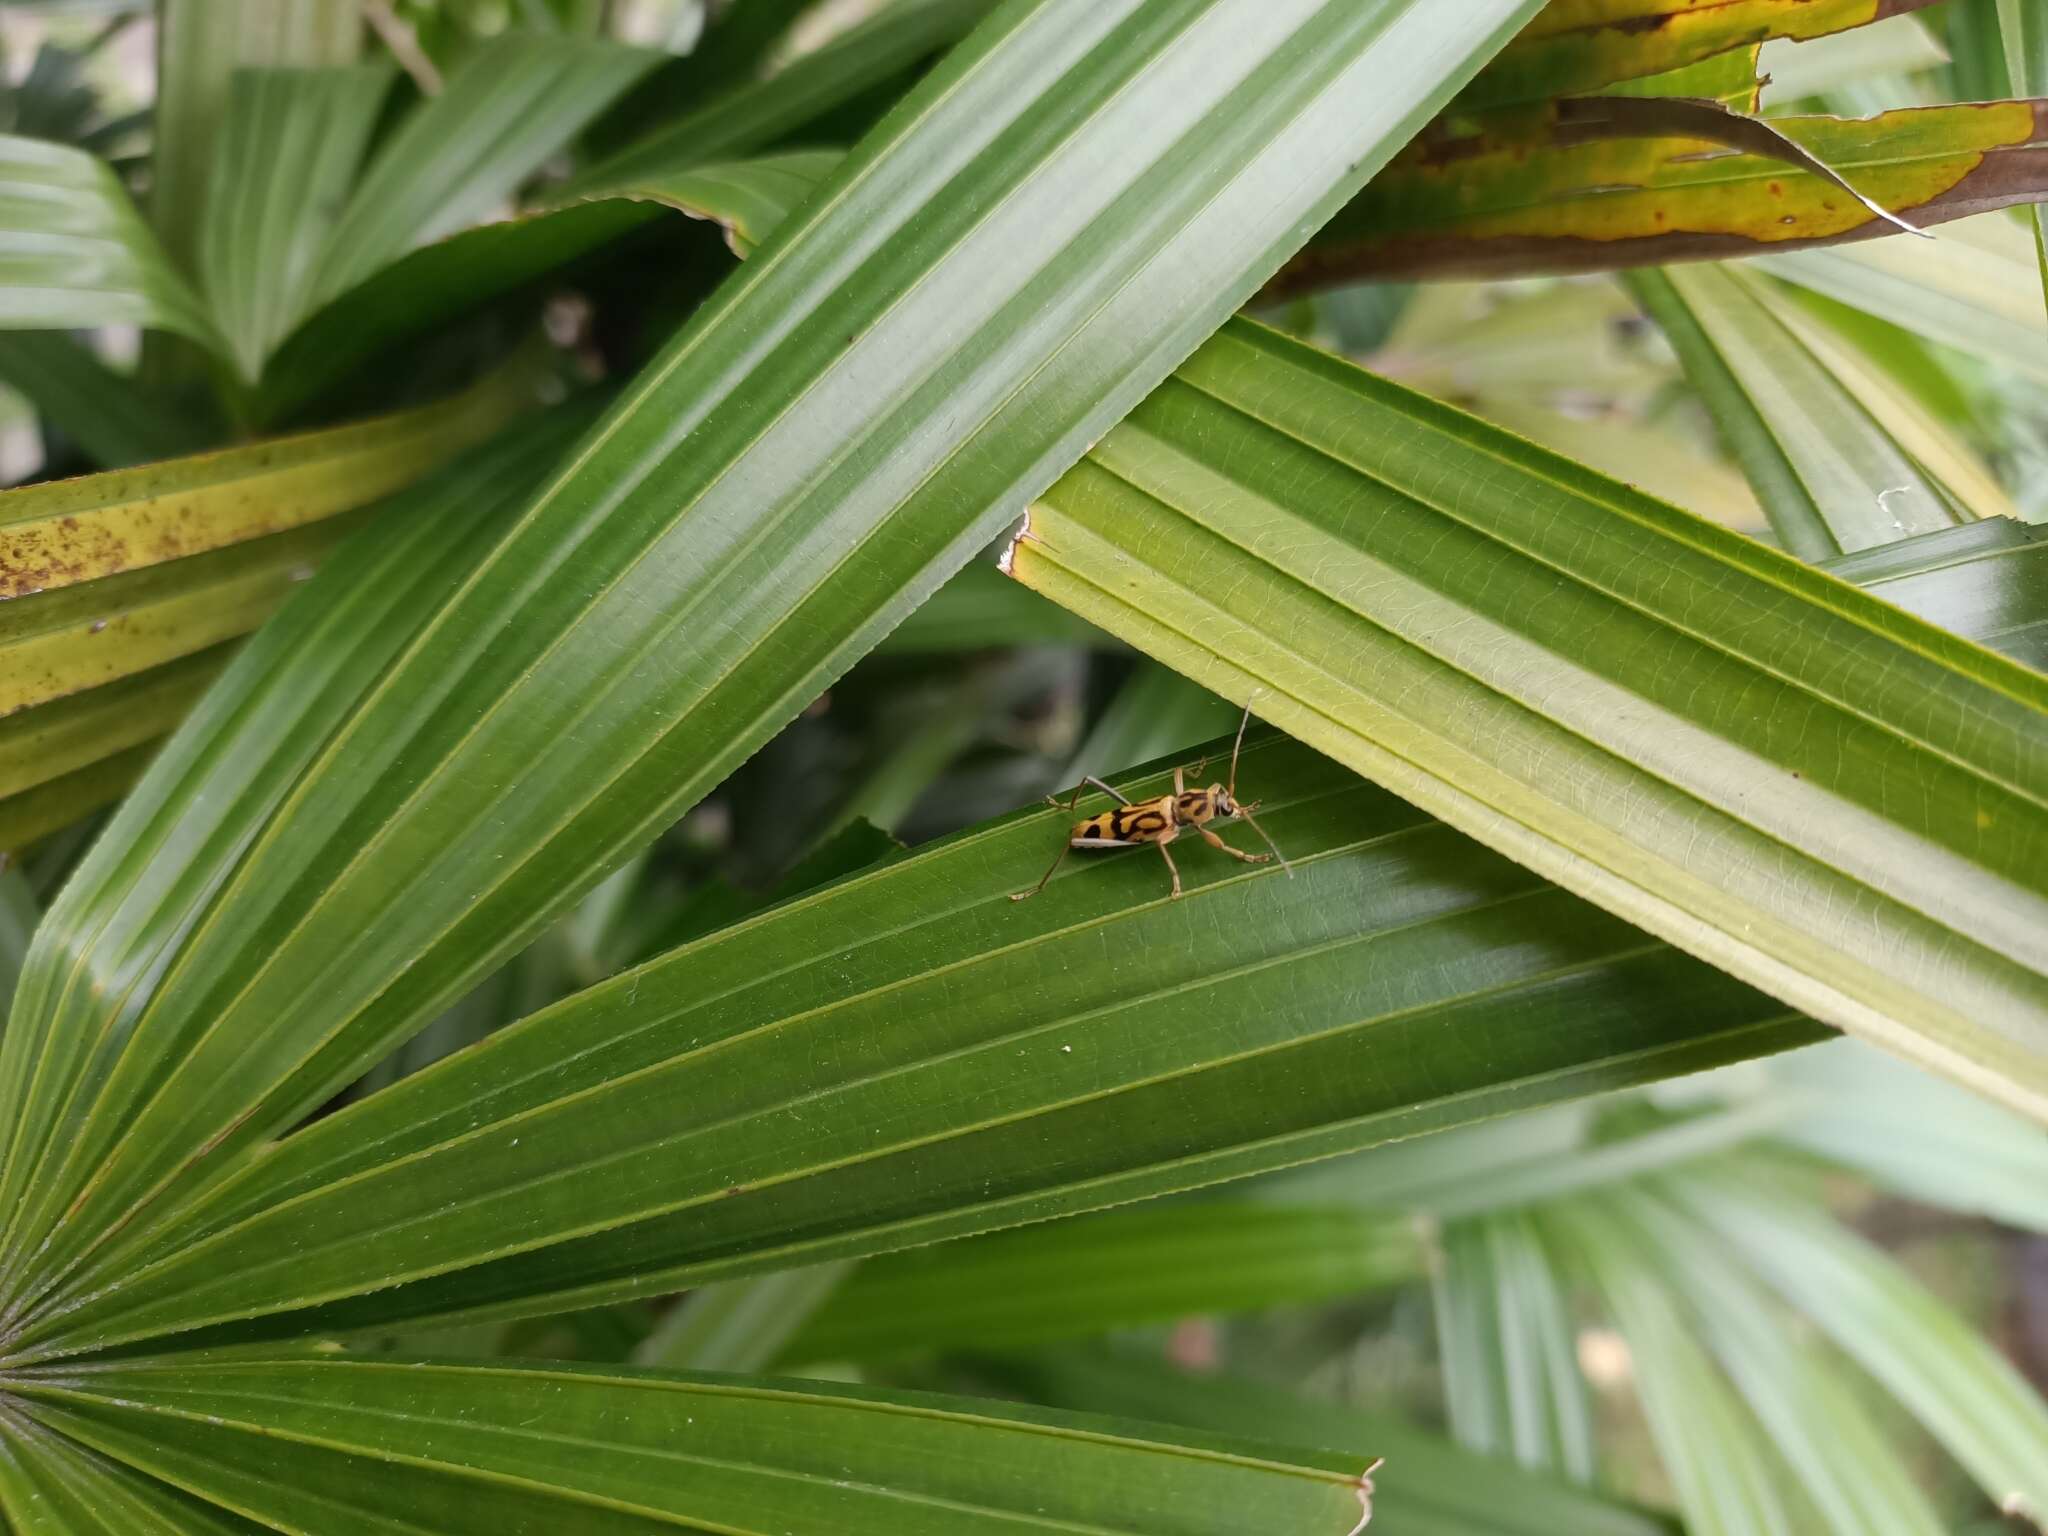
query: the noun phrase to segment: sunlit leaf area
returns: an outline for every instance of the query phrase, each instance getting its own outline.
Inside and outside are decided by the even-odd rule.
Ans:
[[[0,1534],[67,1536],[2034,1536],[2048,1533],[2048,117],[2048,10],[2010,0],[16,0],[0,29]]]

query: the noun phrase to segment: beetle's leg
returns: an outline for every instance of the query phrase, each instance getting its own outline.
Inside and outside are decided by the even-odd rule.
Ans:
[[[1071,849],[1071,842],[1063,844],[1055,859],[1037,884],[1029,890],[1010,893],[1010,899],[1017,902],[1040,893]]]
[[[1184,770],[1180,767],[1176,767],[1174,771],[1174,799],[1177,806],[1181,796],[1185,793]]]
[[[1293,878],[1292,867],[1286,857],[1253,817],[1251,808],[1238,806],[1238,815],[1266,842],[1274,857],[1286,872],[1289,878]]]
[[[1037,886],[1028,891],[1011,893],[1010,900],[1021,900],[1036,894],[1043,889],[1071,847],[1070,839],[1061,849]],[[1051,795],[1045,797],[1051,807],[1071,816],[1088,782],[1084,780],[1083,784],[1077,786],[1073,794],[1064,806]]]
[[[1260,853],[1248,853],[1233,847],[1206,826],[1197,825],[1195,829],[1211,846],[1241,861],[1254,864],[1272,861],[1272,855]]]
[[[1087,786],[1088,781],[1084,779],[1083,783],[1078,785],[1073,793],[1065,803],[1060,802],[1055,795],[1047,794],[1044,798],[1048,806],[1071,815],[1075,809],[1082,794]]]
[[[1183,893],[1181,882],[1177,867],[1171,857],[1168,846],[1177,836],[1178,828],[1170,827],[1156,838],[1155,843],[1166,862],[1172,878],[1171,899],[1179,899]]]

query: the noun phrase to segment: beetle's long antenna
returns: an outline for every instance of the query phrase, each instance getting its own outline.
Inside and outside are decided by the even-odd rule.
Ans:
[[[1232,799],[1236,799],[1235,779],[1242,742],[1251,712],[1251,705],[1249,697],[1233,746],[1230,769],[1229,779],[1226,787]],[[1254,698],[1258,695],[1256,689],[1250,698]]]
[[[1237,813],[1240,818],[1252,826],[1254,830],[1267,845],[1290,879],[1293,878],[1291,864],[1273,841],[1263,830],[1244,806],[1240,804],[1237,808]]]

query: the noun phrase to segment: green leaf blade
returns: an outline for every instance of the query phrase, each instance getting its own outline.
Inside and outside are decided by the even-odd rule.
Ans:
[[[1073,1536],[1233,1536],[1265,1521],[1319,1536],[1343,1536],[1360,1515],[1359,1476],[1371,1456],[1277,1449],[1196,1431],[1160,1431],[1111,1419],[914,1394],[715,1377],[334,1358],[237,1364],[176,1361],[22,1383],[34,1414],[102,1449],[275,1520],[304,1495],[272,1471],[280,1464],[339,1495],[339,1507],[319,1529],[340,1535],[370,1528],[379,1509],[403,1509],[438,1533],[489,1532],[491,1519],[521,1518],[564,1533],[688,1527],[741,1533],[801,1532],[853,1536],[1041,1532]],[[359,1484],[352,1499],[334,1474],[352,1463]]]
[[[1300,1444],[1371,1446],[1388,1460],[1377,1481],[1375,1530],[1428,1532],[1433,1536],[1675,1536],[1677,1521],[1464,1449],[1456,1443],[1400,1420],[1282,1390],[1248,1377],[1177,1371],[1160,1362],[1125,1353],[1039,1353],[1029,1358],[1011,1357],[989,1362],[993,1374],[1035,1399],[1059,1406],[1184,1423],[1232,1434],[1276,1436]]]
[[[1971,1472],[1995,1504],[2040,1523],[2048,1511],[2048,1404],[1984,1338],[1883,1253],[1818,1214],[1796,1207],[1750,1177],[1696,1174],[1663,1185],[1665,1196],[1811,1319],[1905,1406]]]
[[[392,516],[352,543],[238,657],[221,685],[207,694],[164,756],[150,785],[130,798],[102,845],[102,877],[121,898],[119,910],[97,935],[99,976],[118,997],[164,962],[165,951],[230,874],[252,835],[248,813],[274,805],[357,693],[371,682],[410,632],[403,604],[422,582],[443,595],[460,575],[455,553],[529,487],[588,420],[574,411],[558,411],[483,449],[397,501]],[[64,1111],[86,1065],[80,1040],[49,1028],[77,980],[67,967],[43,970],[35,994],[24,987],[0,1044],[0,1084],[4,1084],[11,1137],[1,1169],[11,1210],[20,1205],[29,1161],[24,1152]],[[205,790],[223,770],[233,774],[238,792],[224,801]],[[40,944],[52,943],[56,927],[47,921],[37,930]],[[318,658],[281,675],[283,658]]]
[[[1339,1209],[1266,1207],[1225,1200],[1151,1205],[939,1245],[866,1262],[791,1337],[780,1358],[792,1362],[873,1358],[938,1349],[994,1350],[1085,1336],[1197,1315],[1245,1312],[1341,1297],[1418,1277],[1426,1262],[1419,1237],[1406,1218]]]
[[[1298,745],[1247,744],[1239,778],[1264,798],[1261,822],[1294,860],[1294,874],[1186,857],[1187,897],[1172,902],[1153,857],[1070,866],[1031,903],[1007,899],[1037,878],[1069,819],[1043,808],[859,874],[602,984],[291,1137],[160,1230],[128,1232],[22,1335],[65,1349],[266,1313],[246,1333],[373,1326],[383,1318],[530,1312],[891,1248],[1166,1192],[1814,1038],[1775,1004],[1541,884]],[[1183,955],[1189,933],[1208,935],[1194,966]],[[1158,794],[1170,774],[1125,786]]]

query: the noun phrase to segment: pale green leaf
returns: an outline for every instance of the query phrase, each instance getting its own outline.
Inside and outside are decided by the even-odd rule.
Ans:
[[[679,1369],[758,1372],[766,1370],[785,1354],[788,1344],[833,1296],[853,1267],[847,1260],[709,1284],[685,1296],[633,1352],[635,1364]]]
[[[163,0],[158,21],[157,96],[154,112],[152,219],[165,244],[180,261],[197,264],[200,230],[231,78],[237,68],[263,66],[308,67],[351,64],[357,57],[363,36],[362,0]]]
[[[1997,0],[2003,50],[2014,95],[2019,96],[2048,97],[2048,13],[2031,0]],[[2044,296],[2048,300],[2048,214],[2038,202],[2032,211]]]
[[[1725,1178],[1697,1171],[1661,1185],[1665,1197],[1751,1267],[1896,1397],[1971,1472],[1995,1504],[2040,1526],[2048,1518],[2048,1407],[2013,1367],[1976,1331],[1888,1257],[1826,1217],[1784,1199],[1761,1180]]]
[[[309,309],[316,272],[350,191],[394,71],[382,64],[339,68],[241,70],[232,78],[201,226],[197,267],[209,304],[234,363],[245,380],[255,381],[271,351]]]
[[[1778,1318],[1769,1295],[1712,1236],[1649,1189],[1624,1187],[1594,1198],[1605,1217],[1627,1230],[1640,1260],[1699,1322],[1706,1343],[1796,1479],[1798,1488],[1837,1536],[1942,1536],[1944,1526],[1837,1364],[1800,1339]]]
[[[1842,371],[1843,357],[1821,347],[1812,325],[1775,298],[1761,279],[1733,268],[1703,265],[1631,274],[1630,286],[1677,349],[1691,381],[1707,402],[1731,451],[1743,466],[1783,546],[1806,560],[1818,560],[1960,525],[1977,516],[1951,487],[1933,475],[1865,405]]]
[[[1662,1462],[1675,1487],[1691,1536],[1794,1536],[1793,1514],[1785,1504],[1782,1468],[1765,1433],[1707,1353],[1681,1303],[1628,1228],[1594,1201],[1579,1201],[1546,1213],[1546,1226],[1592,1276],[1627,1341],[1634,1389],[1648,1418]]]
[[[494,211],[541,163],[661,58],[660,54],[582,38],[506,33],[480,43],[449,76],[442,91],[413,110],[375,153],[337,218],[309,284],[314,305],[329,302],[412,249],[463,227]]]
[[[1930,341],[1957,348],[2035,379],[2048,380],[2048,316],[2034,299],[2033,254],[2022,231],[2007,214],[1990,214],[1946,226],[1935,243],[1886,241],[1755,258],[1755,264],[1771,274],[1880,317]]]
[[[203,304],[171,263],[110,168],[89,153],[63,145],[0,134],[0,328],[42,330],[129,324],[177,332],[211,348],[220,344]]]
[[[1460,1443],[1535,1470],[1551,1470],[1583,1485],[1594,1482],[1594,1435],[1590,1405],[1575,1355],[1575,1334],[1564,1295],[1533,1223],[1525,1215],[1513,1213],[1469,1218],[1451,1223],[1441,1235],[1442,1261],[1432,1280],[1449,1419]]]

